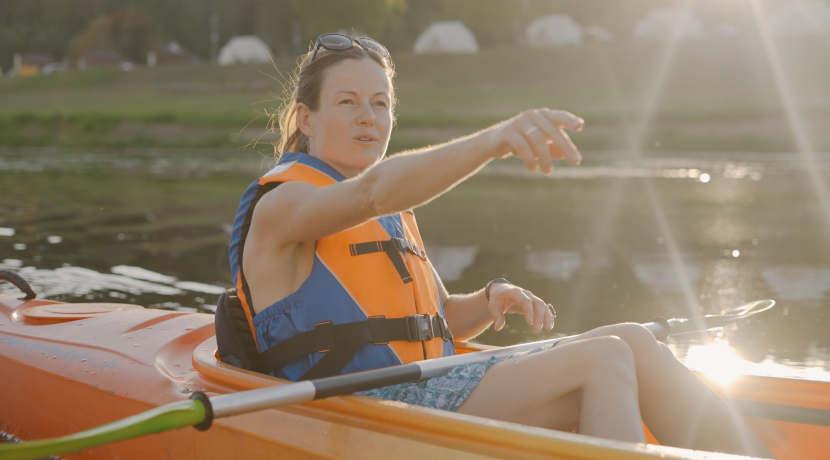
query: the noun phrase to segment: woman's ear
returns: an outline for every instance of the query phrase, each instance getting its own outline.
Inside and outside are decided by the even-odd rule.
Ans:
[[[297,121],[297,125],[303,134],[310,138],[314,136],[314,132],[313,125],[310,118],[311,112],[308,106],[304,103],[298,103],[296,111]]]

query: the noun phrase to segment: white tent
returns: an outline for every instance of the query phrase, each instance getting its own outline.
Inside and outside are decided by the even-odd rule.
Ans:
[[[575,21],[569,15],[559,14],[541,17],[535,20],[528,25],[526,29],[526,39],[528,44],[532,47],[552,47],[570,45],[577,45],[582,42],[584,33],[582,26]]]
[[[228,65],[254,63],[266,63],[271,62],[270,56],[271,50],[261,39],[256,36],[237,36],[230,39],[221,49],[218,58],[218,63],[223,66]]]
[[[604,27],[600,26],[588,26],[585,30],[587,36],[593,40],[597,42],[611,42],[615,41],[615,36],[611,31]]]
[[[820,0],[794,0],[780,5],[768,14],[767,19],[768,27],[771,33],[777,35],[807,35],[826,34],[830,33],[830,6],[827,2]]]
[[[418,54],[437,53],[477,53],[479,49],[473,32],[469,29],[460,21],[443,21],[433,23],[419,35],[414,44],[413,51]]]
[[[705,38],[705,28],[702,22],[694,15],[686,9],[670,7],[664,7],[652,10],[648,14],[638,21],[634,28],[633,37],[639,39],[671,40],[676,37],[681,40]]]

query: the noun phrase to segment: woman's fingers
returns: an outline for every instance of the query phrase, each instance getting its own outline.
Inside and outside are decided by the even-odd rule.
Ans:
[[[569,137],[562,129],[569,129],[577,132],[582,130],[584,126],[584,120],[568,112],[560,111],[554,111],[545,109],[544,111],[538,111],[548,120],[559,128],[550,133],[552,139],[569,163],[576,165],[580,164],[582,157],[578,150]]]
[[[537,162],[543,173],[548,174],[553,170],[552,158],[557,159],[563,158],[573,165],[579,164],[582,158],[577,148],[563,129],[578,131],[582,129],[585,121],[568,112],[539,109],[524,112],[512,120],[505,130],[505,139],[511,147],[514,154],[522,159],[529,170],[535,171]]]
[[[567,134],[559,128],[554,135],[554,142],[564,155],[568,162],[573,165],[577,165],[581,163],[582,158],[580,153],[575,145]]]
[[[495,331],[499,331],[505,326],[505,313],[522,313],[527,323],[539,331],[543,328],[549,330],[553,329],[555,313],[549,305],[529,291],[513,285],[499,284],[491,287],[490,300],[488,308],[493,319]]]
[[[494,323],[494,330],[499,331],[505,326],[505,313],[509,307],[501,296],[496,296],[491,288],[491,296],[488,304],[488,308]]]
[[[519,134],[517,130],[508,128],[505,133],[505,137],[514,155],[519,157],[525,164],[528,170],[532,171],[536,171],[537,167],[537,162],[532,149],[522,134]]]
[[[534,159],[540,166],[543,173],[548,174],[553,170],[553,165],[550,156],[550,152],[548,146],[548,132],[553,126],[542,117],[531,112],[526,112],[523,116],[516,120],[515,129],[523,136],[530,146],[533,153]]]
[[[550,121],[558,127],[568,129],[577,132],[581,131],[584,127],[585,123],[583,119],[569,112],[565,111],[545,109],[539,111]]]
[[[527,116],[532,123],[539,128],[540,133],[543,133],[545,140],[545,147],[550,158],[561,159],[565,158],[562,152],[554,140],[555,136],[560,132],[560,128],[555,125],[542,114],[540,110],[535,110],[526,112]]]
[[[525,295],[526,295],[531,299],[534,313],[532,325],[536,331],[540,331],[546,324],[545,322],[546,314],[549,310],[547,304],[529,291],[525,291]]]

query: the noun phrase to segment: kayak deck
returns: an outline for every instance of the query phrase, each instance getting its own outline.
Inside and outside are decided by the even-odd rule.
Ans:
[[[283,380],[229,366],[217,360],[212,315],[133,308],[93,308],[88,304],[68,304],[41,300],[23,301],[0,295],[0,430],[26,440],[59,436],[87,429],[189,397],[193,391],[205,391],[208,396],[284,384]],[[668,458],[736,458],[653,445],[633,444],[544,429],[351,395],[215,420],[207,433],[186,428],[89,449],[66,458],[141,458],[165,456],[185,459],[276,456],[294,458],[490,458],[625,459]],[[746,420],[779,458],[827,458],[820,441],[830,434],[830,423],[822,424],[830,410],[830,383],[768,377],[742,376],[726,387],[712,386],[754,416]],[[459,343],[459,352],[485,347]]]

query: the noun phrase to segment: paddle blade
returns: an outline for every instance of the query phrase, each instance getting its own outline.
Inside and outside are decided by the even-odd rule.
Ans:
[[[205,409],[203,403],[197,400],[186,400],[173,403],[130,417],[82,432],[62,437],[36,441],[29,443],[14,443],[0,444],[0,458],[4,460],[18,460],[35,459],[68,452],[79,451],[83,449],[132,438],[197,424],[203,421],[205,417]]]
[[[775,306],[775,301],[770,299],[765,299],[751,302],[728,310],[721,315],[709,315],[687,319],[670,319],[669,322],[672,326],[672,335],[677,335],[698,332],[715,330],[734,323],[742,319],[767,311]]]

